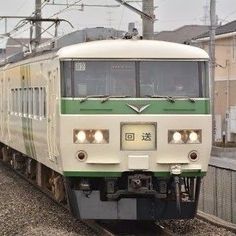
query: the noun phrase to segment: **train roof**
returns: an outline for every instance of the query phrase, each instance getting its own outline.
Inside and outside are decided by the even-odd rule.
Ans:
[[[133,40],[135,39],[127,40],[107,40],[95,41],[77,44],[64,47],[59,50],[57,54],[60,59],[78,58],[96,59],[94,58],[100,59],[105,58],[110,59],[175,59],[199,59],[208,60],[209,58],[208,54],[203,50],[197,47],[174,43],[161,41],[151,40]]]

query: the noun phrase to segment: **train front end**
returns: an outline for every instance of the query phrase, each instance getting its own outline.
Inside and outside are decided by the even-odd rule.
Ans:
[[[60,151],[62,159],[63,173],[65,177],[67,194],[72,212],[77,217],[83,219],[100,219],[145,220],[193,218],[196,214],[201,178],[206,174],[211,148],[211,123],[208,68],[208,56],[203,50],[188,46],[162,42],[139,40],[111,40],[107,41],[92,42],[71,46],[61,49],[58,53],[61,65]]]

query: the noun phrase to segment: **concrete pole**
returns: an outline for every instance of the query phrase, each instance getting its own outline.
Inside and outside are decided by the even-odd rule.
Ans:
[[[209,52],[211,61],[210,66],[211,87],[211,97],[212,101],[211,105],[212,115],[212,139],[213,143],[215,140],[215,128],[216,130],[215,123],[215,110],[214,106],[215,102],[214,103],[215,97],[215,55],[215,31],[217,26],[216,23],[216,0],[210,0],[210,39]]]
[[[144,18],[142,19],[143,25],[143,37],[144,39],[148,39],[150,40],[154,38],[154,20],[148,20],[150,19]],[[151,16],[154,16],[154,0],[143,0],[142,3],[142,11],[147,14]],[[154,17],[152,18],[154,19]]]
[[[7,18],[5,18],[5,33],[7,33]]]
[[[38,45],[40,43],[41,39],[41,23],[42,25],[41,21],[37,21],[36,23],[35,21],[35,45]],[[35,0],[35,17],[40,19],[41,17],[41,0]]]

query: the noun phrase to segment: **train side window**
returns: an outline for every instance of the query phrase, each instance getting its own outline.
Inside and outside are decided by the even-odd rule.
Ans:
[[[11,97],[10,106],[10,113],[12,116],[15,112],[15,90],[13,89],[11,89],[11,94],[10,99]]]
[[[19,115],[19,109],[18,105],[19,97],[19,89],[15,89],[15,102],[14,100],[15,108],[14,109],[15,115]]]
[[[21,88],[17,91],[19,92],[18,95],[19,96],[18,105],[19,116],[22,116],[23,114],[23,90]]]
[[[46,91],[45,87],[41,87],[43,88],[40,88],[41,99],[40,100],[40,110],[41,118],[46,118]]]
[[[28,116],[28,89],[26,88],[24,88],[23,93],[23,116],[26,117]]]
[[[18,90],[20,89],[15,89],[14,98],[14,113],[15,115],[19,115],[18,101],[19,99],[19,91]]]
[[[33,101],[34,99],[34,104],[33,109],[34,107],[33,112],[34,117],[36,120],[39,116],[39,88],[34,88],[34,93],[33,98],[34,96]]]
[[[31,118],[33,117],[33,90],[34,89],[30,88],[28,90],[28,117]]]

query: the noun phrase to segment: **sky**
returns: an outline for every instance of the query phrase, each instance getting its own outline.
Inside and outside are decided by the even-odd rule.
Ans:
[[[142,22],[140,16],[123,6],[110,8],[86,7],[81,12],[80,7],[74,7],[64,10],[65,6],[57,6],[47,5],[42,9],[43,17],[50,17],[61,10],[60,14],[55,15],[55,17],[63,18],[70,21],[74,27],[73,29],[66,23],[61,23],[59,30],[59,34],[64,34],[76,29],[81,29],[87,27],[95,27],[100,26],[107,27],[111,27],[122,30],[127,30],[128,24],[130,22],[135,22],[136,26],[141,33],[142,31]],[[209,6],[211,0],[154,0],[156,21],[155,22],[155,31],[158,32],[165,30],[173,30],[187,24],[204,24],[204,16],[208,11],[204,10],[204,6]],[[18,15],[30,16],[34,9],[35,0],[0,0],[1,7],[0,10],[0,16],[7,15]],[[233,20],[236,20],[236,0],[216,0],[218,20],[224,24]],[[81,0],[80,3],[89,4],[99,4],[118,5],[118,3],[114,0]],[[7,30],[8,32],[12,30],[19,20],[9,19],[7,23]],[[15,33],[15,37],[28,37],[28,26],[22,30],[27,30],[22,33],[21,30]],[[79,0],[51,0],[48,2],[65,3],[67,2],[72,3]],[[0,20],[0,34],[5,33],[5,24],[4,20]],[[131,4],[141,10],[141,1],[136,1]],[[3,42],[3,39],[0,39],[0,46]]]

